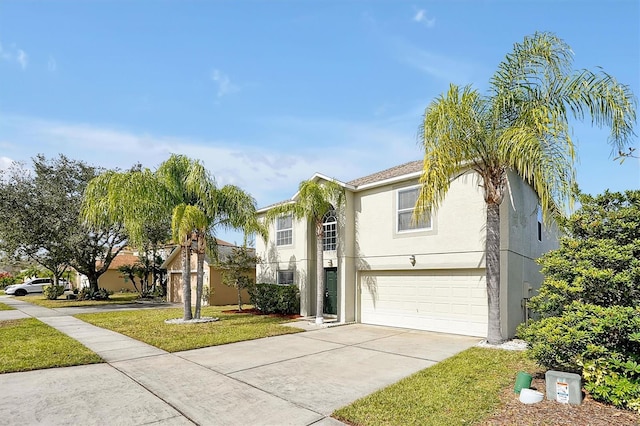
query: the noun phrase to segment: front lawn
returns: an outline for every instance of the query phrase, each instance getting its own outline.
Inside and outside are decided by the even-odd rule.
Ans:
[[[16,372],[49,368],[99,363],[103,360],[97,355],[75,340],[34,318],[0,321],[0,369],[0,373]]]
[[[14,308],[8,305],[1,303],[0,304],[0,311],[5,310],[14,310]]]
[[[348,406],[334,411],[333,416],[354,425],[464,425],[476,423],[487,417],[499,407],[501,390],[514,381],[517,370],[533,372],[537,370],[534,362],[526,358],[524,352],[499,350],[474,347],[359,400]]]
[[[303,330],[281,325],[283,318],[262,315],[227,313],[222,312],[234,307],[225,306],[221,307],[203,307],[201,316],[218,317],[219,321],[207,323],[193,324],[167,324],[163,321],[168,319],[181,318],[183,312],[180,308],[160,309],[154,309],[75,315],[79,319],[103,328],[109,329],[170,352],[174,352],[261,338],[285,334],[297,333]]]
[[[115,293],[107,300],[79,300],[75,299],[71,300],[67,300],[64,296],[54,300],[49,300],[41,294],[21,297],[18,299],[20,300],[47,308],[57,308],[76,307],[95,306],[113,304],[132,304],[139,297],[137,293]]]

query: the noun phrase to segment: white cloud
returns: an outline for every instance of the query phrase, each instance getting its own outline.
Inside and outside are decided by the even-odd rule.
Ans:
[[[213,69],[211,76],[212,80],[218,85],[217,97],[220,98],[230,93],[236,92],[240,90],[239,86],[236,85],[231,82],[229,77],[218,69]]]
[[[0,170],[5,170],[9,169],[14,162],[12,159],[4,156],[0,156]]]
[[[198,139],[187,137],[153,135],[95,125],[59,122],[23,117],[10,116],[0,124],[0,133],[12,144],[5,154],[28,164],[30,158],[39,153],[51,158],[61,153],[92,165],[108,168],[126,169],[139,162],[147,167],[155,168],[173,152],[200,159],[216,178],[219,185],[235,184],[251,193],[261,207],[288,198],[295,193],[298,183],[318,172],[341,180],[348,181],[408,161],[420,158],[420,153],[414,141],[420,114],[407,114],[407,116],[372,122],[353,122],[331,119],[311,119],[295,117],[266,117],[254,124],[261,136],[259,145],[255,145],[255,139],[247,136],[247,140]]]
[[[28,60],[28,56],[23,50],[19,49],[18,50],[17,56],[16,60],[24,70],[27,66]]]
[[[416,13],[413,18],[413,21],[423,24],[427,27],[430,28],[434,27],[436,22],[436,19],[427,15],[427,11],[423,9],[419,9]]]
[[[13,44],[6,49],[0,42],[0,59],[12,63],[14,62],[19,64],[23,70],[27,68],[28,62],[28,57],[27,53],[23,50],[18,48]]]
[[[57,63],[54,57],[50,55],[47,63],[47,67],[48,71],[53,72],[55,72],[57,69]]]

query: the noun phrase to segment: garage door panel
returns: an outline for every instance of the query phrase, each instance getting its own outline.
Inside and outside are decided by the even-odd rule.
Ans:
[[[364,323],[479,336],[486,336],[487,320],[486,289],[482,270],[453,270],[451,271],[431,271],[420,274],[410,271],[406,273],[365,273],[359,278],[368,285],[361,285],[360,303],[360,320]]]

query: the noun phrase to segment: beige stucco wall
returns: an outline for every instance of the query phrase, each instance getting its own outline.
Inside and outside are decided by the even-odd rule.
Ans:
[[[385,270],[461,268],[476,268],[484,266],[484,249],[483,240],[485,221],[485,209],[482,195],[473,174],[469,173],[453,181],[447,196],[439,208],[432,213],[432,230],[398,233],[396,229],[396,202],[397,190],[414,186],[418,183],[417,179],[356,193],[355,199],[357,254],[360,263],[357,269],[368,270]],[[413,254],[416,258],[415,266],[410,265],[409,258]]]
[[[203,305],[223,306],[224,305],[237,305],[238,301],[237,290],[224,284],[221,277],[221,271],[205,262],[204,285],[203,293],[207,294],[206,299],[202,301]],[[177,303],[182,303],[183,299],[181,256],[177,255],[167,266],[168,278],[168,292],[167,299],[172,302]],[[196,255],[191,255],[191,296],[192,306],[196,303],[197,261]],[[248,304],[249,302],[249,296],[247,290],[242,290],[242,302]],[[255,271],[248,275],[255,280]]]
[[[543,254],[558,247],[558,231],[556,226],[552,224],[543,226],[542,241],[538,241],[538,199],[532,188],[518,177],[511,173],[509,177],[509,195],[504,199],[501,210],[501,294],[502,332],[504,336],[514,336],[518,325],[524,321],[523,298],[529,298],[537,294],[543,278],[536,260]]]
[[[266,244],[261,238],[256,238],[256,254],[262,259],[256,270],[256,282],[261,283],[277,283],[277,270],[294,270],[294,282],[300,289],[301,314],[305,316],[314,314],[315,298],[315,247],[313,238],[307,238],[307,234],[314,235],[308,229],[306,221],[293,221],[292,244],[285,246],[276,246],[276,223],[269,224],[269,239]]]
[[[123,290],[135,291],[134,287],[130,280],[125,281],[125,277],[122,273],[117,270],[109,269],[99,277],[98,282],[99,288],[104,288],[111,291],[115,293]]]

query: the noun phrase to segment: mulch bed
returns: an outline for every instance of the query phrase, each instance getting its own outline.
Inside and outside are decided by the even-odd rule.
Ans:
[[[545,394],[545,398],[542,402],[534,404],[525,404],[520,402],[513,390],[513,384],[502,392],[501,399],[504,405],[502,409],[482,424],[487,425],[518,425],[537,426],[541,425],[566,426],[582,425],[589,426],[607,425],[626,426],[635,426],[640,425],[640,415],[630,411],[618,409],[612,406],[603,404],[593,400],[589,395],[584,396],[582,405],[577,406],[561,403],[546,399],[546,386],[543,373],[539,372],[534,377],[530,387]]]
[[[222,313],[229,314],[244,314],[261,315],[265,315],[271,317],[275,317],[285,319],[298,319],[303,317],[298,314],[284,315],[286,314],[266,314],[254,308],[250,309],[246,309],[240,310],[235,309],[233,310],[228,310],[222,311]]]

